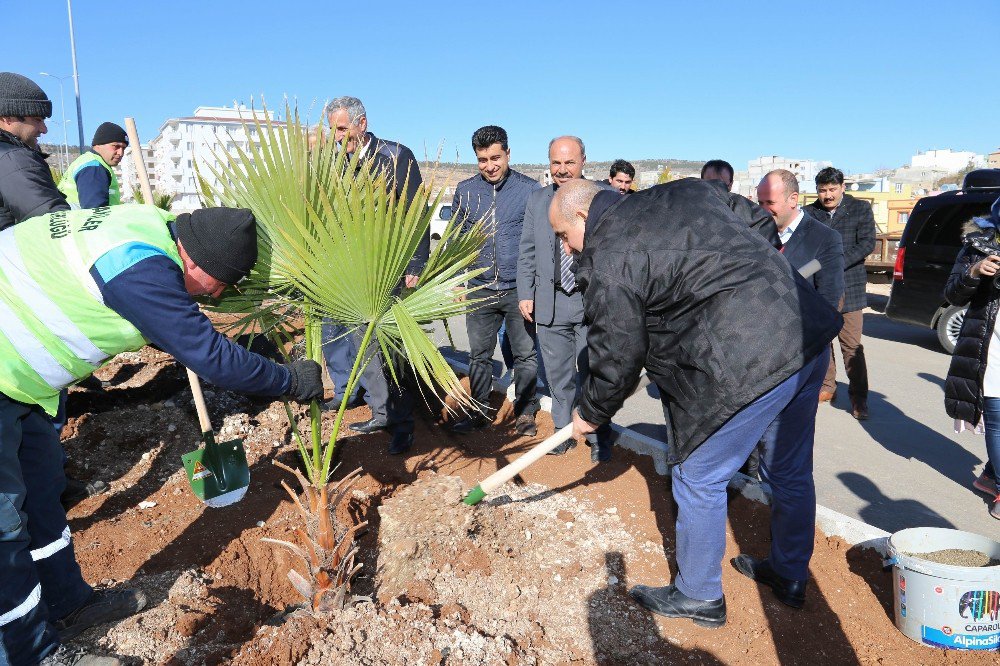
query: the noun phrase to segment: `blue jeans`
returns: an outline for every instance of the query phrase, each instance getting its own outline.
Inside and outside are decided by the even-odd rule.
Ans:
[[[997,479],[996,471],[1000,464],[1000,398],[985,397],[984,401],[983,424],[984,422],[986,450],[988,460],[984,471],[996,481]],[[997,485],[1000,493],[1000,480]]]
[[[676,525],[676,555],[678,571],[674,584],[686,596],[703,601],[722,598],[722,560],[725,550],[728,481],[746,460],[749,453],[764,437],[765,447],[761,462],[761,475],[772,487],[770,564],[779,575],[794,580],[808,579],[808,565],[813,549],[816,505],[812,461],[818,395],[828,363],[827,354],[820,354],[779,385],[744,407],[671,471],[672,491],[678,507]]]

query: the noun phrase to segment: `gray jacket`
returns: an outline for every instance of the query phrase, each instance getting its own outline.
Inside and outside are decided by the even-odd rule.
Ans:
[[[534,300],[533,319],[538,325],[549,326],[554,322],[556,238],[549,221],[548,212],[555,190],[555,184],[533,191],[527,200],[519,249],[517,277],[518,301]],[[603,189],[610,190],[614,189],[605,181],[593,181]]]
[[[0,231],[28,218],[60,210],[70,210],[65,197],[57,188],[43,154],[39,151],[29,147],[15,136],[0,129]]]

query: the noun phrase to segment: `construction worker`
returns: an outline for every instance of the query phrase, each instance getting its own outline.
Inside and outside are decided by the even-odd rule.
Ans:
[[[121,162],[128,140],[125,130],[115,123],[104,122],[98,128],[93,137],[91,150],[83,153],[71,164],[63,176],[58,186],[59,190],[65,194],[68,202],[75,209],[79,208],[86,209],[119,205],[121,201],[119,183],[113,169]]]
[[[97,624],[135,614],[146,605],[142,591],[126,589],[93,590],[81,577],[60,497],[65,483],[59,439],[51,423],[61,390],[87,376],[118,353],[138,349],[151,342],[212,383],[226,389],[307,401],[323,396],[320,365],[305,359],[282,366],[241,348],[216,331],[191,296],[218,297],[224,288],[246,277],[258,259],[256,221],[248,209],[211,208],[176,216],[150,206],[128,204],[91,210],[60,211],[33,218],[0,232],[0,664],[35,664],[56,652],[60,643]]]

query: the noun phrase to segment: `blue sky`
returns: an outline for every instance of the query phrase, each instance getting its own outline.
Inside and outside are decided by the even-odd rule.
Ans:
[[[578,134],[586,141],[590,160],[658,158],[727,159],[742,170],[749,159],[769,154],[828,160],[850,172],[903,165],[915,151],[941,147],[989,153],[1000,145],[1000,89],[996,84],[1000,2],[881,1],[875,2],[525,2],[463,3],[182,0],[75,0],[74,15],[86,141],[100,122],[135,116],[143,141],[152,138],[165,118],[188,115],[199,105],[222,105],[263,95],[272,107],[293,96],[315,119],[323,100],[345,93],[363,98],[374,133],[406,143],[421,157],[445,141],[445,160],[472,161],[469,135],[482,124],[500,124],[509,131],[514,162],[545,162],[547,141],[556,134]],[[35,78],[53,99],[56,118],[45,141],[61,142],[59,83],[37,73],[72,74],[65,0],[4,1],[0,67]],[[75,119],[71,80],[65,80],[67,117]]]

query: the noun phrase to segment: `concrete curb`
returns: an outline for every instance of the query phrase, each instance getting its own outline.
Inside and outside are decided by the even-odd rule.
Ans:
[[[891,533],[821,505],[817,504],[816,525],[826,536],[836,536],[853,545],[874,549],[883,556],[887,555],[888,538]],[[670,469],[666,459],[667,452],[666,443],[623,426],[611,424],[617,435],[615,444],[642,455],[647,455],[653,458],[655,470],[661,475],[670,476]],[[769,485],[738,472],[729,483],[729,488],[739,493],[749,500],[769,505],[771,495]],[[494,377],[493,387],[495,391],[506,394],[513,387],[509,373],[500,378]],[[468,364],[445,355],[446,360],[458,372],[468,375]],[[551,412],[551,398],[543,395],[540,400],[542,410]]]

